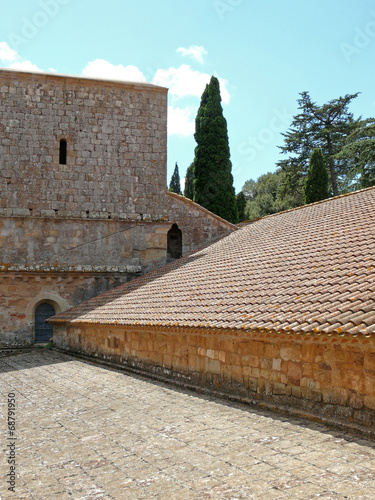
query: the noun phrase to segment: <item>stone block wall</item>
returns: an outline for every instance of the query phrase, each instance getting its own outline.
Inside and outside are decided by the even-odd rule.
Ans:
[[[77,77],[0,70],[0,208],[29,211],[18,215],[53,215],[61,210],[88,214],[105,212],[115,219],[120,214],[135,214],[160,217],[160,208],[164,203],[167,182],[166,174],[167,126],[167,89],[149,84],[102,81]],[[67,164],[59,164],[60,139],[67,141]]]
[[[42,302],[48,302],[54,306],[56,313],[63,311],[110,289],[120,285],[138,276],[137,268],[96,268],[92,266],[85,269],[81,266],[77,268],[71,267],[65,270],[44,270],[39,269],[19,271],[15,270],[0,272],[0,346],[21,345],[34,344],[34,315],[37,305]]]
[[[174,379],[211,388],[252,400],[264,401],[276,407],[280,405],[293,409],[300,414],[314,414],[318,416],[370,427],[375,425],[375,338],[353,337],[349,335],[288,335],[284,333],[224,331],[147,328],[95,325],[66,325],[54,323],[54,340],[57,346],[65,350],[79,352]]]
[[[55,303],[62,299],[67,309],[125,282],[131,278],[152,270],[167,262],[167,234],[172,225],[170,221],[113,220],[72,218],[64,218],[0,216],[0,342],[9,345],[20,342],[33,343],[34,314],[37,305],[36,298],[48,300],[49,295],[53,292]],[[178,221],[183,229],[184,253],[233,230],[229,224],[204,211],[201,207],[195,208],[193,215],[189,213],[190,205],[186,204],[178,212]],[[32,305],[32,309],[28,318],[26,312]],[[199,215],[194,217],[195,212]]]
[[[167,193],[167,89],[149,84],[107,81],[59,75],[0,70],[0,342],[31,341],[36,297],[47,300],[52,292],[56,303],[62,302],[65,308],[73,306],[135,276],[152,270],[166,263],[168,232],[174,222],[182,227],[183,255],[235,230],[234,226],[184,198]],[[60,140],[67,142],[66,164],[60,156]],[[31,304],[34,309],[27,317]],[[74,275],[75,285],[69,281]]]
[[[179,228],[182,232],[182,251],[183,255],[202,246],[230,233],[238,229],[236,226],[207,210],[189,199],[171,192],[167,192],[166,201],[164,212],[165,218],[171,222],[176,222]]]
[[[23,217],[0,217],[0,271],[11,266],[33,267],[38,266],[56,267],[63,266],[141,266],[143,272],[166,262],[167,233],[171,224],[162,221],[158,223],[135,221],[106,220]]]

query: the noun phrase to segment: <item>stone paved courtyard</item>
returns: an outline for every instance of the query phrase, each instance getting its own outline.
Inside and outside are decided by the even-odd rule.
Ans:
[[[313,498],[336,499],[375,499],[375,443],[316,424],[283,417],[242,405],[230,403],[172,387],[143,378],[92,364],[50,350],[42,350],[0,358],[1,418],[1,498],[34,499],[202,499],[308,499]],[[6,420],[8,392],[16,393],[16,493],[7,491],[9,429]]]

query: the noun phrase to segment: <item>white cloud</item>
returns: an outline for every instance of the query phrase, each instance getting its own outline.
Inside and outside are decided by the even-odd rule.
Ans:
[[[193,136],[195,129],[195,117],[196,109],[192,107],[180,108],[170,105],[168,108],[168,135],[189,136]]]
[[[203,46],[192,45],[188,48],[181,47],[177,49],[177,52],[181,53],[183,56],[187,56],[192,58],[202,64],[204,63],[204,57],[207,53],[207,52]]]
[[[188,96],[201,97],[207,83],[209,83],[211,76],[208,74],[193,70],[192,70],[190,66],[184,64],[178,68],[160,69],[157,71],[153,79],[152,83],[163,86],[168,87],[171,95],[177,98],[180,98]],[[230,95],[227,89],[227,81],[219,78],[222,100],[224,104],[228,104],[230,99]]]
[[[0,42],[0,61],[5,62],[7,68],[11,69],[35,72],[40,72],[43,71],[30,61],[22,60],[22,57],[14,50],[10,48],[6,42]]]
[[[22,61],[20,62],[16,62],[9,65],[9,68],[12,69],[27,71],[34,72],[41,72],[43,71],[30,61]]]
[[[95,77],[103,79],[118,80],[130,81],[135,82],[146,82],[146,79],[142,72],[135,66],[132,65],[124,66],[120,64],[116,66],[105,60],[101,59],[96,59],[96,60],[89,62],[83,70],[82,73],[83,76],[91,77]]]
[[[17,52],[9,47],[9,45],[5,42],[0,42],[0,60],[4,62],[12,62],[17,60],[20,58]]]

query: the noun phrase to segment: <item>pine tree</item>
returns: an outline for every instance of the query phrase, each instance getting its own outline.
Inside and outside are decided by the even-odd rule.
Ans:
[[[170,181],[169,190],[170,191],[180,195],[182,194],[181,189],[180,179],[178,166],[176,162],[174,171]]]
[[[351,101],[357,97],[358,93],[345,95],[320,106],[312,101],[308,92],[302,92],[298,101],[300,112],[295,116],[288,131],[282,134],[284,138],[284,146],[280,147],[281,153],[291,155],[288,159],[279,161],[277,165],[286,173],[285,191],[289,194],[299,191],[301,200],[305,178],[309,163],[309,159],[314,149],[319,148],[323,151],[325,166],[329,172],[330,184],[333,195],[338,195],[345,186],[345,181],[351,165],[344,159],[338,157],[338,153],[342,150],[347,139],[358,127],[359,119],[355,119],[348,109]]]
[[[345,146],[335,158],[344,160],[352,167],[347,177],[346,183],[347,187],[346,190],[366,188],[375,185],[375,118],[364,119],[357,122],[357,127],[353,133],[347,137]]]
[[[191,163],[191,165],[187,168],[185,180],[184,196],[192,200],[194,199],[194,184],[193,186],[194,178],[193,163]]]
[[[247,201],[244,193],[242,191],[236,195],[236,201],[238,212],[238,221],[241,222],[245,220],[246,219],[245,212],[246,205]]]
[[[194,135],[197,145],[195,149],[194,170],[194,201],[223,218],[232,222],[237,223],[238,215],[232,176],[229,146],[228,141],[227,124],[222,111],[219,81],[213,76],[202,94],[201,102],[196,119],[196,130]]]
[[[308,170],[304,186],[304,196],[306,204],[323,200],[329,197],[329,177],[327,169],[325,166],[323,155],[321,149],[314,149],[311,156]]]

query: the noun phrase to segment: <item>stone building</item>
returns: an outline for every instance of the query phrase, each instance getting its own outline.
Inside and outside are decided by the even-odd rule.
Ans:
[[[167,89],[149,84],[106,81],[59,75],[0,70],[0,342],[4,344],[30,343],[47,340],[51,335],[51,328],[45,326],[44,319],[166,263],[168,258],[173,259],[235,230],[235,226],[181,196],[167,192]]]
[[[54,317],[54,342],[62,349],[91,356],[187,384],[199,385],[253,402],[259,401],[271,407],[283,407],[301,415],[310,414],[328,419],[335,418],[347,424],[375,427],[375,187],[259,219],[206,247]]]

